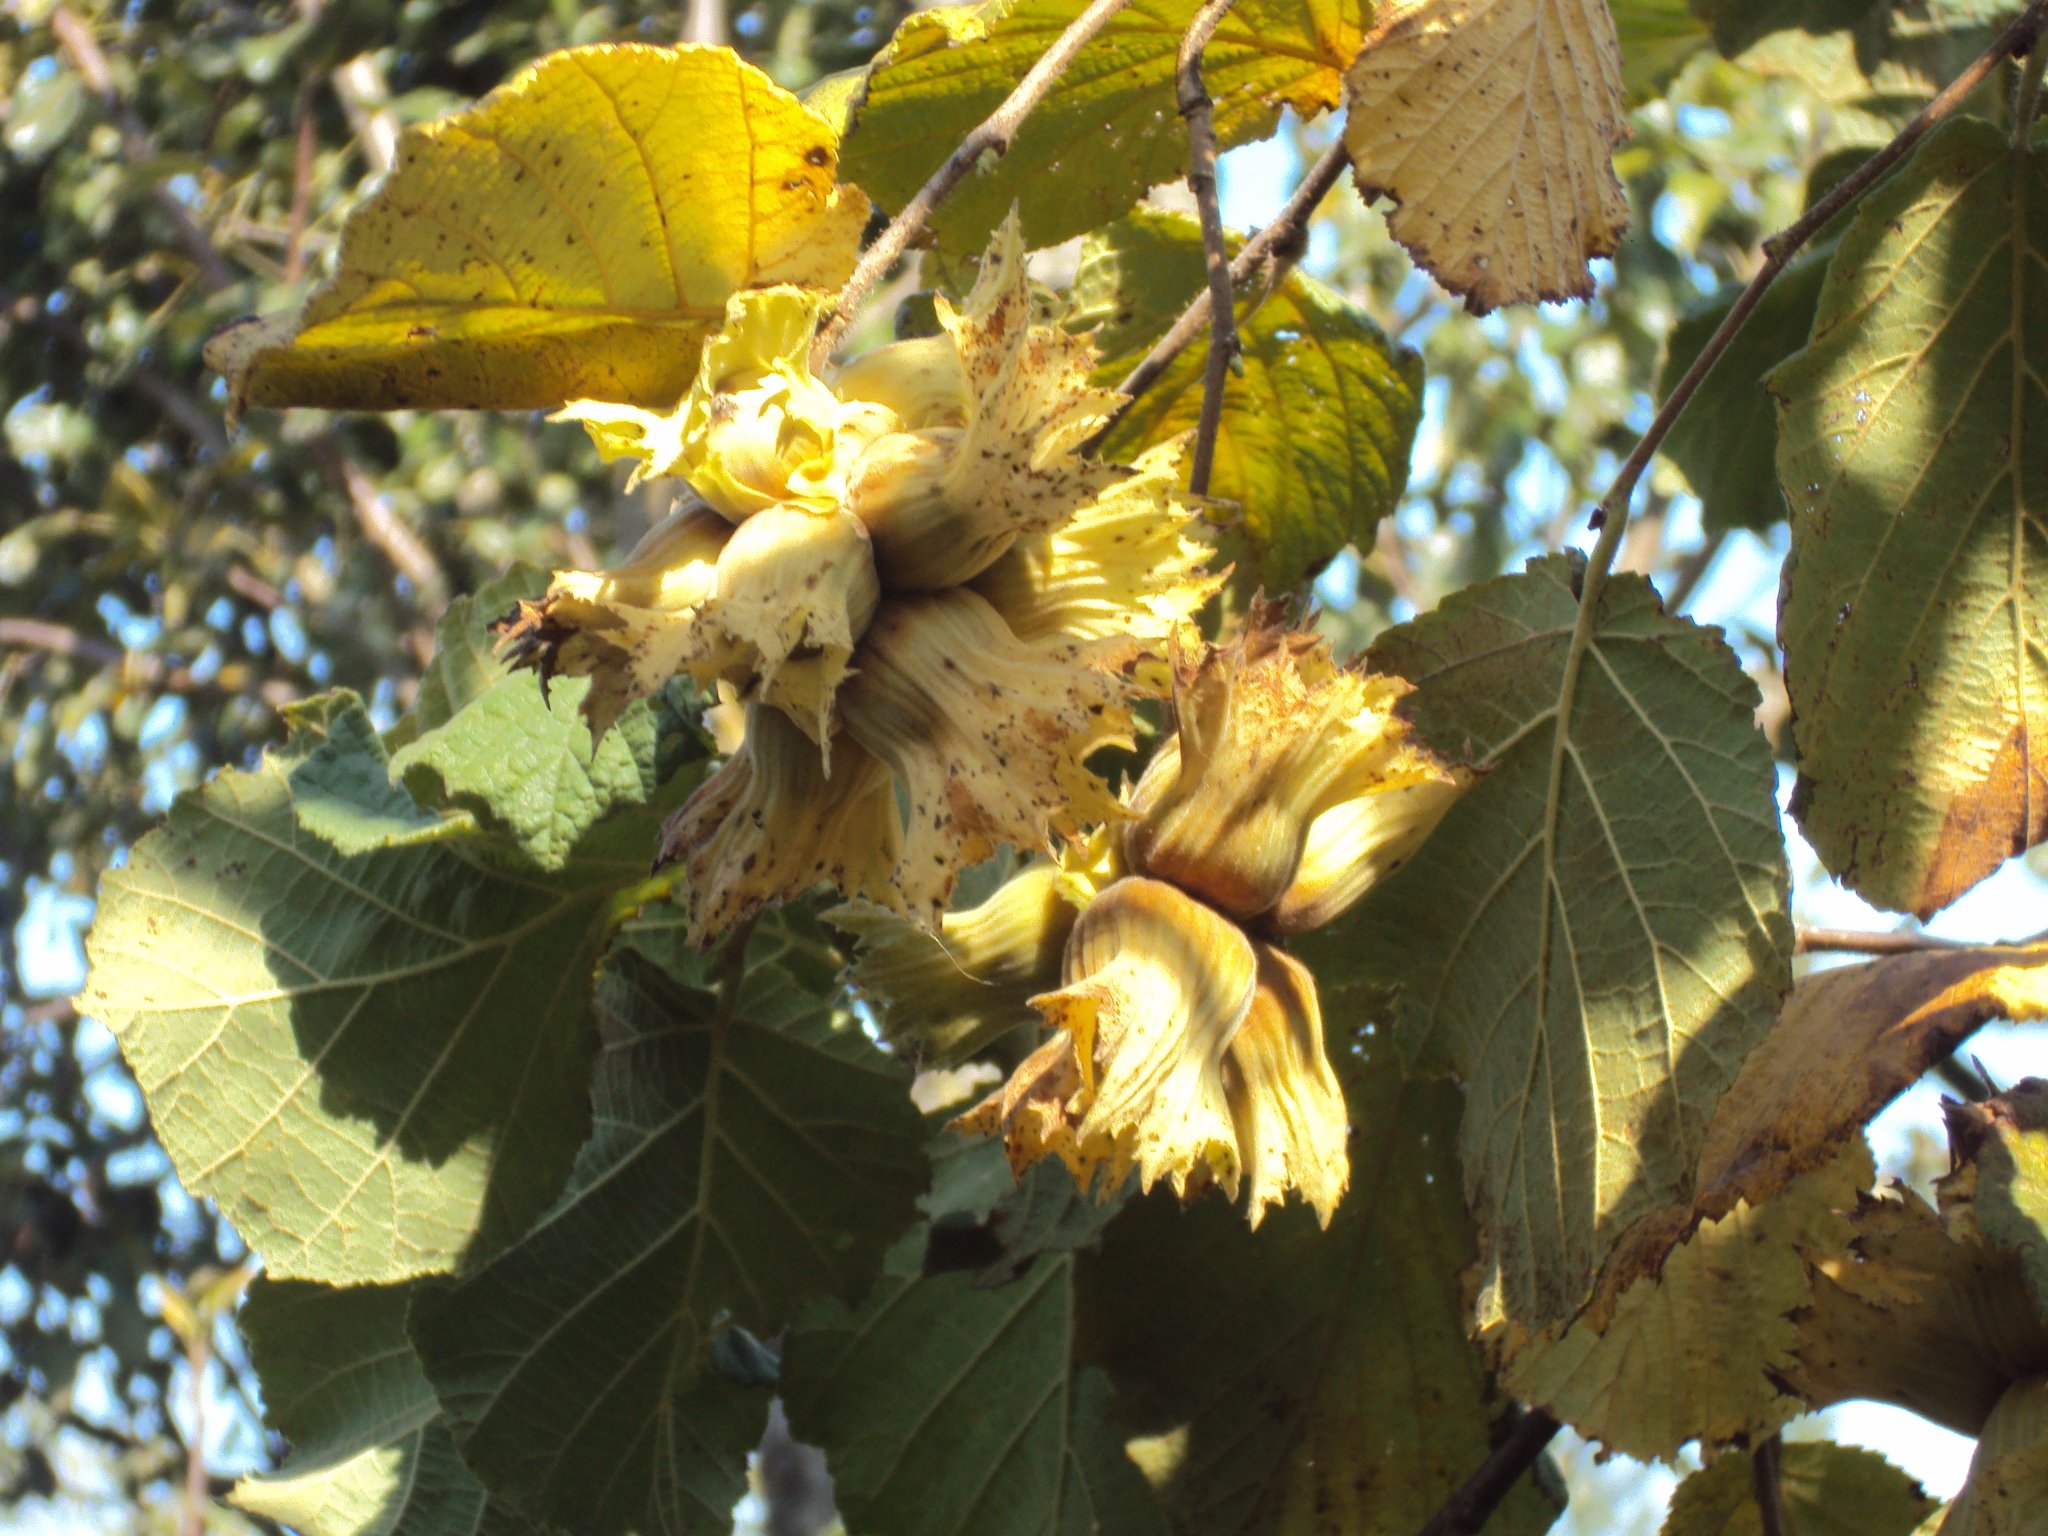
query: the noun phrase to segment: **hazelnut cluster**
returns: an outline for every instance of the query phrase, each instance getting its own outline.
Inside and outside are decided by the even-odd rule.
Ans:
[[[823,300],[801,288],[764,288],[735,295],[689,396],[670,414],[586,401],[569,407],[608,455],[636,460],[636,476],[680,476],[692,494],[613,571],[558,573],[542,599],[523,604],[501,629],[504,651],[542,674],[591,678],[583,707],[595,732],[679,673],[721,691],[744,711],[739,744],[664,830],[663,861],[686,861],[692,938],[703,944],[765,906],[824,883],[930,926],[946,911],[958,872],[1006,845],[1037,849],[1117,814],[1115,798],[1086,760],[1102,746],[1131,742],[1133,698],[1166,690],[1166,648],[1217,586],[1181,501],[1176,450],[1160,450],[1125,468],[1081,454],[1121,398],[1091,385],[1092,344],[1035,318],[1015,226],[1000,234],[964,307],[938,302],[939,334],[884,346],[819,379],[807,362]]]

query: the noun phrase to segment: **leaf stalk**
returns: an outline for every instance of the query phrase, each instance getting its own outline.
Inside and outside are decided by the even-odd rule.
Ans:
[[[2043,81],[2044,65],[2048,65],[2048,48],[2040,47],[2038,35],[2033,46],[2029,48],[2015,97],[2013,119],[2013,144],[2016,150],[2025,151],[2038,111]]]
[[[1204,248],[1211,323],[1202,405],[1189,462],[1189,492],[1199,498],[1208,494],[1228,372],[1241,347],[1235,323],[1233,282],[1218,200],[1216,167],[1218,152],[1214,126],[1214,106],[1201,73],[1201,55],[1235,0],[1206,0],[1182,39],[1177,59],[1177,106],[1186,124],[1190,145],[1189,185],[1196,201]]]
[[[1750,1456],[1752,1491],[1758,1509],[1762,1536],[1786,1536],[1786,1523],[1782,1489],[1782,1440],[1774,1434],[1755,1447]]]
[[[1509,1431],[1483,1462],[1449,1497],[1422,1527],[1419,1536],[1475,1536],[1561,1429],[1560,1421],[1540,1408],[1521,1412]]]
[[[2048,0],[2034,0],[2024,13],[1884,146],[1783,232],[1764,242],[1764,262],[1657,413],[1620,468],[1591,517],[1599,535],[1589,555],[1580,594],[1580,607],[1561,676],[1553,743],[1551,779],[1543,836],[1547,862],[1554,845],[1562,776],[1578,680],[1594,631],[1599,600],[1627,525],[1629,504],[1643,473],[1687,404],[1792,257],[1856,198],[1906,156],[1928,132],[1953,113],[2003,59],[2029,51],[2048,23]]]
[[[1233,291],[1269,267],[1276,279],[1300,260],[1306,249],[1306,226],[1350,164],[1349,153],[1340,140],[1323,153],[1309,170],[1279,214],[1270,223],[1250,237],[1230,265],[1229,275]],[[1123,408],[1150,389],[1209,322],[1213,304],[1211,290],[1206,287],[1190,303],[1167,332],[1116,387],[1127,399]],[[1087,446],[1091,451],[1111,429],[1106,426]]]
[[[818,333],[809,357],[813,370],[823,369],[860,304],[923,229],[939,204],[988,156],[1000,158],[1009,151],[1021,127],[1080,51],[1128,4],[1128,0],[1094,0],[1045,51],[1004,101],[967,135],[864,252],[836,301],[835,312]]]

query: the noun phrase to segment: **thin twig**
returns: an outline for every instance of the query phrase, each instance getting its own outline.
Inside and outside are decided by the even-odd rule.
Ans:
[[[924,228],[934,209],[965,177],[985,163],[984,157],[999,158],[1008,153],[1022,124],[1043,99],[1067,65],[1129,1],[1094,0],[1045,51],[1008,96],[988,117],[972,129],[868,248],[838,297],[835,313],[820,331],[811,351],[812,367],[821,368],[849,325],[861,301]]]
[[[284,606],[286,600],[283,591],[238,563],[227,567],[224,580],[231,591],[269,612]]]
[[[1422,1527],[1420,1536],[1474,1536],[1535,1462],[1561,1427],[1558,1420],[1539,1408],[1523,1412],[1507,1434],[1475,1472],[1464,1481]]]
[[[729,42],[729,31],[724,0],[687,0],[682,31],[682,41],[701,45],[722,46]]]
[[[1579,610],[1560,676],[1549,773],[1552,786],[1560,782],[1569,745],[1578,680],[1592,639],[1601,595],[1627,526],[1629,504],[1638,482],[1683,409],[1792,256],[1863,191],[1897,164],[1934,126],[1950,115],[2003,58],[2031,49],[2048,20],[2048,0],[2036,1],[1889,142],[1785,231],[1763,243],[1765,260],[1666,400],[1621,467],[1591,518],[1599,535],[1586,563],[1578,596]],[[1561,795],[1548,795],[1542,835],[1546,865],[1553,857]]]
[[[1306,249],[1306,228],[1317,209],[1351,163],[1342,141],[1333,144],[1309,170],[1277,217],[1246,241],[1228,272],[1233,292],[1270,265],[1281,273],[1298,261]],[[1211,290],[1205,288],[1187,307],[1164,336],[1116,387],[1133,401],[1157,382],[1184,348],[1208,325],[1212,306]]]
[[[1860,931],[1801,926],[1795,930],[1795,953],[1835,952],[1886,955],[1953,949],[1964,947],[1953,941],[1910,930]]]
[[[233,697],[241,691],[216,679],[202,682],[186,667],[169,665],[161,656],[146,652],[132,651],[50,621],[21,617],[0,617],[0,649],[45,654],[82,662],[104,669],[120,668],[133,685],[159,688],[170,693]],[[259,684],[256,695],[273,708],[281,708],[300,699],[300,692],[282,679],[270,678]]]
[[[119,132],[125,157],[132,164],[146,164],[157,156],[146,129],[120,96],[109,65],[89,26],[62,4],[49,13],[49,28],[77,74]],[[208,235],[168,186],[159,181],[152,185],[152,196],[198,267],[201,280],[212,292],[224,289],[234,281],[234,275]]]
[[[0,617],[0,646],[38,651],[88,662],[101,667],[121,665],[133,654],[112,643],[87,636],[54,622],[29,618]]]
[[[299,94],[294,162],[294,181],[287,219],[283,271],[285,283],[298,283],[304,270],[304,236],[310,218],[312,183],[315,168],[317,144],[313,78],[308,77],[302,84]]]
[[[1729,536],[1728,530],[1723,529],[1713,534],[1700,546],[1681,557],[1675,565],[1664,600],[1666,611],[1674,615],[1682,612],[1692,595],[1723,549]]]
[[[1176,72],[1178,110],[1185,122],[1190,145],[1189,185],[1196,202],[1204,247],[1211,320],[1211,333],[1201,410],[1189,461],[1189,492],[1200,498],[1208,493],[1226,385],[1232,364],[1240,349],[1234,314],[1234,286],[1217,193],[1217,144],[1214,129],[1214,105],[1201,75],[1201,55],[1235,0],[1206,0],[1184,35],[1178,52]]]
[[[2012,141],[2016,149],[2025,149],[2038,111],[2042,90],[2044,65],[2048,65],[2048,49],[2034,48],[2029,51],[2014,98]]]
[[[1785,1536],[1786,1525],[1781,1483],[1782,1461],[1782,1443],[1779,1435],[1773,1434],[1751,1452],[1750,1465],[1753,1494],[1759,1513],[1762,1536]]]
[[[1937,1062],[1932,1069],[1933,1074],[1960,1097],[1969,1102],[1981,1102],[1993,1097],[1993,1090],[1983,1077],[1973,1068],[1963,1063],[1957,1055],[1952,1055]]]
[[[138,366],[123,373],[112,363],[107,364],[116,371],[104,386],[109,389],[132,388],[157,405],[165,417],[201,448],[219,452],[228,444],[216,411],[147,368]],[[0,290],[0,326],[18,323],[32,327],[53,342],[91,362],[103,362],[87,332],[69,314],[53,313],[42,299]]]
[[[211,1502],[211,1487],[205,1460],[205,1433],[207,1400],[205,1376],[211,1353],[211,1317],[203,1317],[201,1325],[194,1327],[186,1343],[187,1364],[190,1375],[189,1408],[192,1426],[187,1440],[184,1494],[180,1524],[180,1536],[204,1536],[207,1512]]]
[[[314,442],[314,455],[326,477],[343,495],[362,533],[412,585],[422,613],[437,614],[449,603],[450,584],[438,560],[424,542],[394,512],[369,475],[329,437],[322,437]],[[432,655],[432,637],[425,635],[422,662]]]
[[[71,1409],[58,1414],[56,1422],[58,1426],[84,1435],[121,1453],[132,1453],[137,1447],[137,1442],[129,1436],[114,1428],[100,1424]]]

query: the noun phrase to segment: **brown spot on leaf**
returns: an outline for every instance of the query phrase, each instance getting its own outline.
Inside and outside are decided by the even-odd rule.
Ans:
[[[1708,1127],[1698,1164],[1694,1198],[1648,1214],[1618,1242],[1589,1313],[1597,1326],[1635,1279],[1658,1274],[1666,1257],[1704,1220],[1718,1219],[1744,1200],[1756,1206],[1782,1190],[1795,1176],[1827,1165],[1870,1119],[1986,1022],[1994,1019],[2029,1020],[2048,1012],[2048,944],[1972,947],[1894,955],[1809,976],[1795,987],[1772,1034],[1751,1053]]]
[[[2048,773],[2033,762],[2026,721],[2017,722],[1978,786],[1952,800],[1930,857],[1915,912],[1923,919],[1944,908],[2010,859],[2048,838]]]

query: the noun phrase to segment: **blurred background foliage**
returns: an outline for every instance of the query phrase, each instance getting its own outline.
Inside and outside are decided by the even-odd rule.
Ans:
[[[300,4],[12,0],[0,10],[0,753],[0,1377],[0,1516],[47,1528],[194,1529],[208,1491],[273,1458],[230,1316],[245,1271],[234,1235],[176,1188],[107,1033],[71,1012],[97,877],[184,789],[279,737],[279,706],[331,686],[357,689],[385,719],[408,703],[441,606],[517,562],[592,566],[627,544],[661,502],[624,494],[577,429],[528,417],[255,415],[231,438],[200,347],[228,319],[293,304],[319,277],[346,212],[389,163],[398,130],[484,92],[537,53],[571,44],[620,39],[729,41],[792,89],[865,61],[900,20],[903,0],[688,0],[683,6],[546,0],[300,0]],[[1666,336],[1682,313],[1755,270],[1761,241],[1915,109],[1981,39],[1972,0],[1782,4],[1769,31],[1704,23],[1673,0],[1616,0],[1639,112],[1619,164],[1635,205],[1634,229],[1590,304],[1468,317],[1389,243],[1380,220],[1341,187],[1313,232],[1308,266],[1425,354],[1428,408],[1405,502],[1368,553],[1342,555],[1316,584],[1331,626],[1350,644],[1532,554],[1583,539],[1585,511],[1652,410]],[[1772,505],[1708,525],[1678,470],[1656,471],[1623,557],[1681,606],[1705,590],[1765,688],[1767,722],[1783,723],[1768,616],[1783,531]],[[1226,160],[1226,214],[1242,224],[1269,215],[1331,126],[1294,125]],[[763,1462],[772,1530],[815,1530],[818,1479],[784,1443]],[[1628,1510],[1580,1503],[1578,1529],[1626,1529]]]

